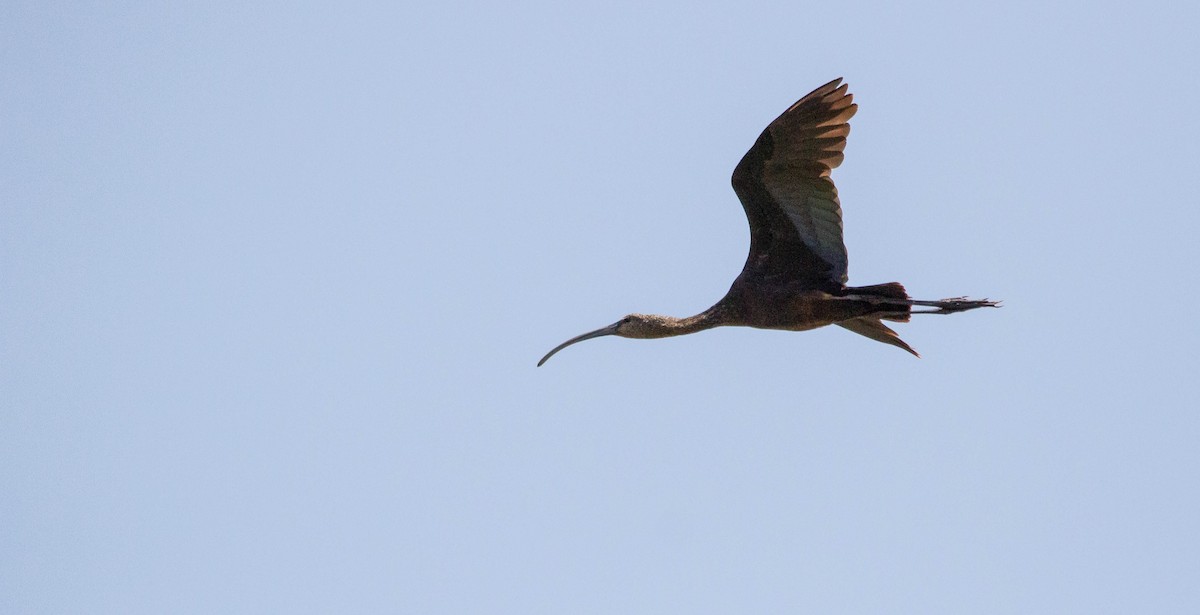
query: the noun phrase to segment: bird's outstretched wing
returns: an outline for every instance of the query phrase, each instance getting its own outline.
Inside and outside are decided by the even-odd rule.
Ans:
[[[799,100],[769,125],[735,168],[731,182],[748,216],[751,232],[750,252],[742,275],[781,281],[800,281],[814,288],[839,287],[847,281],[847,253],[843,242],[841,210],[836,188],[829,176],[832,169],[840,165],[850,128],[847,122],[858,109],[840,77],[824,85]]]

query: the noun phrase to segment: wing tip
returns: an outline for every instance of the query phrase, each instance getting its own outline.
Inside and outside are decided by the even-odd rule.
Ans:
[[[817,100],[829,104],[824,99],[840,89],[844,90],[848,88],[848,84],[843,84],[843,77],[838,77],[815,89],[802,97],[786,110],[789,112],[811,101]],[[834,96],[835,101],[839,96]],[[843,91],[842,96],[846,93]]]

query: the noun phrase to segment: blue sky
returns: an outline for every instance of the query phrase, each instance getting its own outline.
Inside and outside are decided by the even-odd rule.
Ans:
[[[1200,452],[1195,380],[1200,129],[1199,9],[1186,3],[743,3],[179,4],[11,2],[0,10],[0,422],[0,611],[11,613],[393,612],[398,613],[1037,613],[1192,613],[1200,609]],[[897,328],[923,359],[834,328],[798,334],[730,328],[667,340],[596,339],[533,366],[556,343],[636,311],[690,316],[720,298],[743,264],[749,236],[728,175],[762,128],[802,94],[842,75],[860,106],[838,182],[853,285],[900,281],[922,299],[971,294],[1005,300],[1004,309],[920,319]]]

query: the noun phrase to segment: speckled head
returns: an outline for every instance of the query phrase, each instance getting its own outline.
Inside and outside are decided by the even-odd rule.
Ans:
[[[538,364],[540,366],[561,349],[578,342],[598,337],[610,335],[636,339],[653,339],[680,335],[723,324],[721,318],[722,312],[715,306],[702,314],[686,318],[677,318],[669,316],[641,314],[637,313],[630,314],[613,324],[572,338],[556,347],[544,356]]]

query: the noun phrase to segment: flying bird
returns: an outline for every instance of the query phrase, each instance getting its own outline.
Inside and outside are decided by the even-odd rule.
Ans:
[[[908,322],[912,314],[948,314],[984,307],[998,307],[1000,302],[959,297],[934,301],[913,300],[899,282],[859,287],[847,287],[847,252],[843,242],[840,200],[830,172],[842,163],[850,127],[848,121],[858,109],[841,78],[828,82],[799,100],[768,125],[733,171],[732,183],[750,223],[751,247],[744,268],[722,300],[698,315],[683,318],[633,313],[606,327],[571,338],[551,350],[538,363],[539,367],[561,349],[581,341],[611,335],[645,340],[687,334],[719,326],[742,326],[798,332],[834,324],[871,339],[897,347],[919,357],[918,353],[881,321]]]

